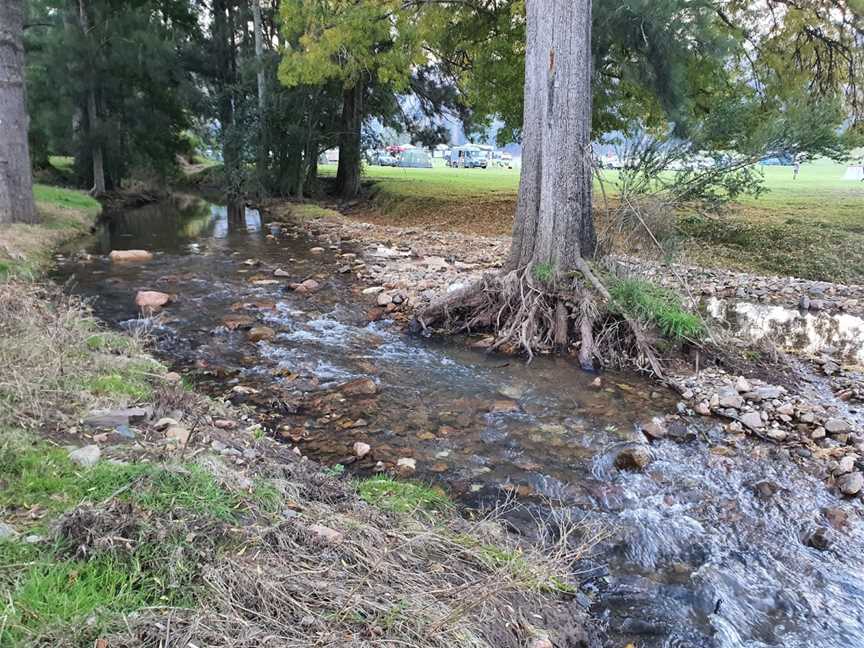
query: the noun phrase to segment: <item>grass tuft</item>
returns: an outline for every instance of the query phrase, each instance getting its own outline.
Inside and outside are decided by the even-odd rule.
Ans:
[[[397,480],[391,477],[382,475],[363,480],[358,484],[358,492],[361,498],[367,502],[389,512],[408,513],[423,511],[439,511],[446,510],[452,507],[452,503],[442,490],[413,482]]]
[[[672,291],[643,280],[628,278],[613,283],[609,290],[614,302],[613,306],[632,316],[657,326],[664,336],[673,340],[698,340],[705,334],[704,325],[697,315],[686,310],[677,294]]]

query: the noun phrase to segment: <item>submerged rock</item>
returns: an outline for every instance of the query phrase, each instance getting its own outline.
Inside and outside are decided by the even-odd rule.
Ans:
[[[140,291],[136,295],[134,301],[136,306],[146,313],[151,313],[156,312],[172,301],[172,295],[157,291]]]
[[[261,341],[265,341],[272,340],[276,334],[272,328],[265,326],[255,326],[249,330],[248,337],[249,341],[255,343]]]
[[[378,385],[370,378],[360,378],[351,381],[340,386],[339,389],[343,394],[350,396],[374,395],[378,393]]]
[[[133,250],[115,250],[109,253],[109,257],[112,262],[145,262],[153,259],[153,255],[151,252],[144,250],[137,249]]]

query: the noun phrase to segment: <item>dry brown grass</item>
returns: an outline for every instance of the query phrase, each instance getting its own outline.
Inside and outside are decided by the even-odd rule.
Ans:
[[[0,427],[50,427],[64,421],[67,417],[79,415],[84,408],[125,405],[150,392],[148,380],[159,367],[143,354],[143,340],[108,332],[95,320],[87,306],[78,299],[64,295],[57,287],[12,281],[0,284],[0,367]]]

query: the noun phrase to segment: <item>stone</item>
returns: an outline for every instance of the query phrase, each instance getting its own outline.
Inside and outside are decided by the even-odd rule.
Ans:
[[[170,427],[179,425],[178,421],[173,418],[167,417],[163,417],[156,422],[153,426],[155,430],[160,431],[165,430]]]
[[[788,437],[788,433],[786,431],[776,428],[772,428],[767,431],[766,436],[771,439],[780,442],[784,441]]]
[[[495,413],[511,413],[520,411],[518,402],[511,400],[497,400],[493,402],[490,412]]]
[[[699,414],[703,416],[710,416],[711,412],[710,406],[708,401],[701,401],[694,406],[694,411]]]
[[[826,551],[832,544],[829,530],[823,526],[819,526],[809,531],[808,531],[804,539],[804,544],[820,551]]]
[[[273,272],[273,276],[278,277],[287,277],[291,276],[289,272],[284,270],[280,268],[276,268]]]
[[[190,431],[184,427],[179,425],[172,425],[165,430],[165,438],[177,441],[180,445],[185,447],[188,442],[190,435]]]
[[[749,382],[745,377],[739,376],[736,380],[735,384],[735,388],[739,393],[748,392],[752,390],[751,384]]]
[[[662,418],[658,417],[654,417],[650,422],[641,425],[641,431],[650,439],[663,439],[667,434],[667,428]]]
[[[848,525],[849,513],[843,509],[835,507],[827,507],[822,510],[823,517],[835,530],[842,530]]]
[[[853,472],[855,468],[856,457],[852,455],[847,455],[841,458],[835,471],[834,471],[836,475],[840,475]]]
[[[213,423],[214,427],[221,429],[234,429],[237,427],[237,423],[234,421],[226,419],[216,419]]]
[[[320,283],[313,279],[307,279],[299,284],[299,288],[300,288],[307,293],[315,293],[321,289]]]
[[[718,403],[721,408],[728,408],[739,409],[743,406],[744,402],[743,398],[739,394],[735,388],[723,388],[718,393]]]
[[[130,262],[134,263],[139,262],[146,262],[153,259],[153,254],[145,250],[114,250],[109,255],[110,260],[113,262]]]
[[[753,485],[753,491],[759,498],[767,500],[774,496],[781,488],[774,482],[766,480],[763,480]]]
[[[416,460],[412,458],[406,457],[402,457],[397,460],[396,467],[400,474],[409,474],[413,473],[416,469]]]
[[[842,493],[848,496],[855,496],[861,491],[864,486],[864,475],[859,471],[843,474],[837,480],[837,486]]]
[[[172,301],[172,295],[157,291],[138,291],[135,297],[135,303],[144,313],[154,313],[159,311],[165,305]]]
[[[376,302],[378,306],[386,306],[393,302],[391,295],[385,292],[382,292],[377,295]]]
[[[104,428],[116,428],[123,425],[127,425],[131,422],[139,422],[147,418],[151,412],[144,408],[125,408],[114,410],[95,410],[91,412],[83,420],[84,426],[97,429]]]
[[[16,538],[19,535],[15,528],[12,526],[3,522],[0,522],[0,541],[9,540]]]
[[[822,439],[826,437],[826,432],[824,428],[820,426],[814,429],[810,435],[811,439],[816,440]]]
[[[324,253],[325,249],[322,247],[314,247],[310,248],[309,252],[314,255],[319,255]]]
[[[239,314],[230,314],[223,317],[222,321],[224,325],[228,330],[249,329],[254,325],[255,321],[251,316]]]
[[[614,463],[615,467],[621,470],[639,471],[646,467],[652,460],[651,454],[647,448],[640,446],[631,446],[620,451],[616,457]]]
[[[378,386],[372,378],[358,378],[342,385],[339,387],[339,391],[348,396],[370,396],[378,393]]]
[[[163,380],[171,384],[177,384],[181,382],[182,378],[181,374],[174,372],[168,372],[163,376]]]
[[[851,425],[845,420],[837,417],[833,417],[826,420],[824,424],[825,431],[830,434],[837,434],[851,431]]]
[[[353,448],[355,454],[358,458],[362,458],[369,454],[371,450],[371,446],[369,444],[362,442],[358,441],[354,443]]]
[[[88,445],[74,450],[69,453],[69,459],[74,463],[82,467],[88,468],[96,465],[101,457],[101,449],[96,445]]]
[[[764,425],[761,415],[757,412],[748,412],[741,415],[739,421],[745,426],[750,429],[755,430],[761,429]]]
[[[249,341],[253,343],[261,341],[267,341],[271,340],[275,337],[276,333],[272,328],[265,326],[255,326],[249,330],[248,337]]]
[[[341,542],[343,538],[343,534],[336,530],[326,526],[318,524],[314,524],[309,527],[309,531],[313,533],[318,539],[327,543],[332,544]]]
[[[366,288],[361,291],[363,295],[376,295],[384,291],[386,289],[382,286],[374,286]]]

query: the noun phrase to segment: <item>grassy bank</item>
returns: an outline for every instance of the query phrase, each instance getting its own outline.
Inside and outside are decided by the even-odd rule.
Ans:
[[[676,215],[684,259],[707,266],[726,267],[766,274],[794,275],[806,278],[864,284],[864,183],[842,180],[846,167],[826,161],[803,165],[799,178],[794,180],[791,167],[763,167],[767,194],[756,198],[745,198],[725,215],[711,218],[686,214]],[[405,226],[426,226],[485,235],[508,235],[511,229],[519,177],[518,170],[492,169],[410,169],[367,167],[366,176],[372,184],[373,201],[371,210],[363,210],[361,217],[372,222]],[[614,200],[615,171],[606,172],[608,195]],[[335,167],[322,167],[322,174],[335,173]]]
[[[215,402],[188,390],[181,379],[148,355],[144,340],[104,329],[83,303],[37,281],[56,244],[89,226],[98,211],[81,195],[40,187],[40,210],[49,207],[44,225],[0,230],[10,263],[0,286],[0,494],[0,646],[102,647],[183,646],[239,647],[333,645],[371,645],[511,647],[528,645],[537,638],[571,635],[582,614],[572,600],[572,543],[536,548],[515,541],[492,519],[464,520],[440,490],[384,476],[358,481],[323,469],[261,433],[252,413]],[[559,536],[572,541],[582,530],[566,528]],[[115,419],[97,421],[107,410]]]
[[[0,228],[0,280],[7,278],[33,278],[39,275],[51,260],[51,253],[56,247],[89,231],[101,211],[101,206],[97,201],[82,192],[53,186],[37,184],[34,188],[37,209],[42,221],[39,225],[16,224]]]

